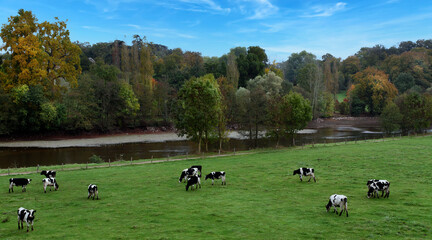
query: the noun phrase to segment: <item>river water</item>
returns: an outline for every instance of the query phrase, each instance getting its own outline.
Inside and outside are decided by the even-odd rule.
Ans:
[[[152,143],[146,142],[115,144],[85,147],[45,148],[14,148],[6,147],[0,148],[0,168],[6,168],[27,167],[40,165],[42,166],[89,162],[89,158],[93,155],[98,155],[105,161],[148,159],[154,158],[169,157],[180,155],[192,154],[197,152],[197,144],[190,141],[176,141],[156,142]],[[296,145],[310,144],[315,143],[329,143],[369,139],[381,138],[382,134],[379,128],[375,127],[361,127],[349,125],[312,129],[307,129],[298,134],[295,141]],[[246,150],[253,148],[257,145],[260,148],[276,146],[276,140],[261,138],[256,143],[247,139],[236,138],[229,141],[223,145],[223,150],[228,152]],[[286,139],[281,139],[279,145],[284,146],[291,146],[293,141]],[[209,151],[218,152],[218,143],[210,144]]]

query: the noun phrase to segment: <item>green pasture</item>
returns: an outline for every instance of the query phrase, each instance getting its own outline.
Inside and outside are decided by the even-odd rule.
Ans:
[[[382,140],[333,145],[322,145],[274,150],[264,150],[245,155],[116,167],[66,171],[59,171],[56,178],[60,186],[59,191],[43,193],[42,176],[35,173],[16,177],[26,177],[34,179],[24,193],[17,187],[13,193],[8,193],[8,176],[0,176],[0,239],[302,239],[432,239],[432,136],[422,136]],[[202,188],[195,191],[185,191],[185,183],[177,183],[181,170],[195,164],[202,164],[204,173],[223,170],[227,172],[227,186],[221,186],[219,180],[212,186],[211,181],[202,179]],[[366,181],[371,178],[386,179],[391,182],[389,199],[366,199]],[[348,198],[349,218],[326,212],[325,207],[330,194],[345,194]],[[33,233],[17,229],[16,210],[20,207],[37,210]],[[298,180],[298,176],[292,176],[293,170],[301,167],[315,167],[317,183]],[[91,183],[98,185],[100,200],[87,200],[87,186]]]

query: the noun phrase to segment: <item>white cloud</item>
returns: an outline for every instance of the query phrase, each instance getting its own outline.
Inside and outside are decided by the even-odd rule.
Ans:
[[[302,17],[328,17],[333,15],[337,12],[344,10],[347,3],[341,2],[339,2],[332,6],[325,6],[317,5],[312,7],[313,13],[307,14]]]
[[[179,3],[177,1],[173,2],[161,2],[157,3],[158,5],[173,9],[182,11],[203,12],[208,12],[216,14],[225,14],[230,12],[232,10],[229,8],[224,8],[222,7],[218,4],[211,0],[180,0]]]
[[[273,5],[270,1],[266,0],[247,0],[248,4],[253,4],[251,5],[255,8],[251,11],[253,11],[253,15],[247,18],[251,20],[262,19],[266,18],[277,13],[279,9],[277,6]]]

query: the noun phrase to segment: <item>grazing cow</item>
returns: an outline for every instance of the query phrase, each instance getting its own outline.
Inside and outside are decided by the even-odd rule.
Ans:
[[[42,181],[44,185],[44,191],[46,194],[46,190],[47,186],[50,186],[50,190],[51,192],[51,188],[54,186],[55,191],[57,191],[59,187],[59,185],[57,183],[55,178],[44,178]]]
[[[188,191],[188,190],[190,186],[192,191],[193,190],[193,186],[196,186],[196,189],[198,189],[198,185],[200,189],[201,187],[200,177],[195,175],[193,176],[189,176],[187,179],[186,191]]]
[[[205,180],[210,179],[212,179],[212,185],[214,185],[214,180],[217,179],[222,179],[222,185],[226,185],[226,181],[225,176],[226,178],[226,172],[222,171],[218,171],[220,172],[212,172],[207,175],[206,174]]]
[[[202,173],[202,166],[200,165],[194,165],[189,168],[197,168],[199,172],[199,176],[201,179]]]
[[[299,174],[300,179],[302,182],[302,176],[310,176],[309,180],[307,181],[309,182],[313,176],[314,182],[316,182],[316,180],[314,174],[314,169],[312,168],[300,168],[296,170],[294,170],[293,175]]]
[[[187,181],[187,178],[191,176],[198,176],[198,177],[201,175],[198,175],[198,168],[187,168],[189,169],[184,169],[182,172],[180,177],[179,178],[179,182],[180,184],[183,180]]]
[[[34,230],[33,225],[34,218],[34,213],[37,211],[32,209],[30,210],[28,210],[22,207],[20,207],[17,212],[18,218],[18,229],[19,229],[23,229],[23,222],[26,222],[27,226],[27,233],[29,230],[29,224],[31,224],[31,227],[32,231]],[[20,227],[20,222],[21,224],[21,228]]]
[[[96,199],[98,199],[98,189],[96,185],[92,184],[91,183],[88,187],[88,200],[91,197],[93,197],[93,201],[95,196],[96,194]]]
[[[347,201],[347,197],[343,195],[334,194],[330,196],[328,204],[326,206],[327,213],[333,205],[334,209],[334,213],[335,211],[337,215],[338,213],[338,212],[336,208],[338,205],[341,209],[340,210],[339,216],[341,216],[344,210],[346,211],[346,215],[348,218]]]
[[[10,178],[9,181],[10,182],[9,189],[9,193],[10,193],[12,189],[12,193],[13,191],[13,186],[22,186],[22,192],[26,191],[26,187],[31,181],[31,179],[19,178]]]
[[[383,192],[382,193],[381,197],[388,198],[389,196],[389,189],[390,183],[386,180],[380,180],[372,179],[367,182],[368,190],[367,196],[368,198],[372,197],[376,197],[379,198],[379,191]],[[384,194],[385,191],[385,196]]]
[[[55,178],[56,176],[56,171],[47,170],[49,171],[44,170],[42,171],[41,171],[40,175],[45,175],[47,179],[48,178]]]

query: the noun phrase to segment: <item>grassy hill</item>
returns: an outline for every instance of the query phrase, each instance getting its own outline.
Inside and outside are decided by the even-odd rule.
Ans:
[[[8,193],[8,176],[0,177],[2,189],[0,196],[0,239],[122,239],[289,239],[308,239],[312,238],[329,239],[402,239],[431,239],[432,214],[432,136],[406,138],[376,142],[372,141],[333,145],[277,150],[264,150],[246,155],[117,167],[57,172],[57,180],[60,186],[59,191],[43,193],[42,176],[35,174],[24,175],[33,180],[24,194],[19,188],[15,188],[15,193]],[[211,182],[202,180],[202,189],[185,192],[185,184],[178,182],[181,170],[195,164],[202,164],[204,173],[223,170],[227,172],[227,186],[220,186],[220,180],[212,187]],[[372,178],[386,179],[391,182],[389,199],[366,199],[367,180]],[[17,229],[16,210],[20,207],[36,209],[35,231],[27,233]],[[329,197],[333,193],[343,194],[348,197],[349,217],[339,216],[324,209]],[[314,167],[318,182],[300,182],[298,176],[292,176],[293,170],[301,167]],[[99,185],[99,201],[87,200],[87,186],[91,183]]]

